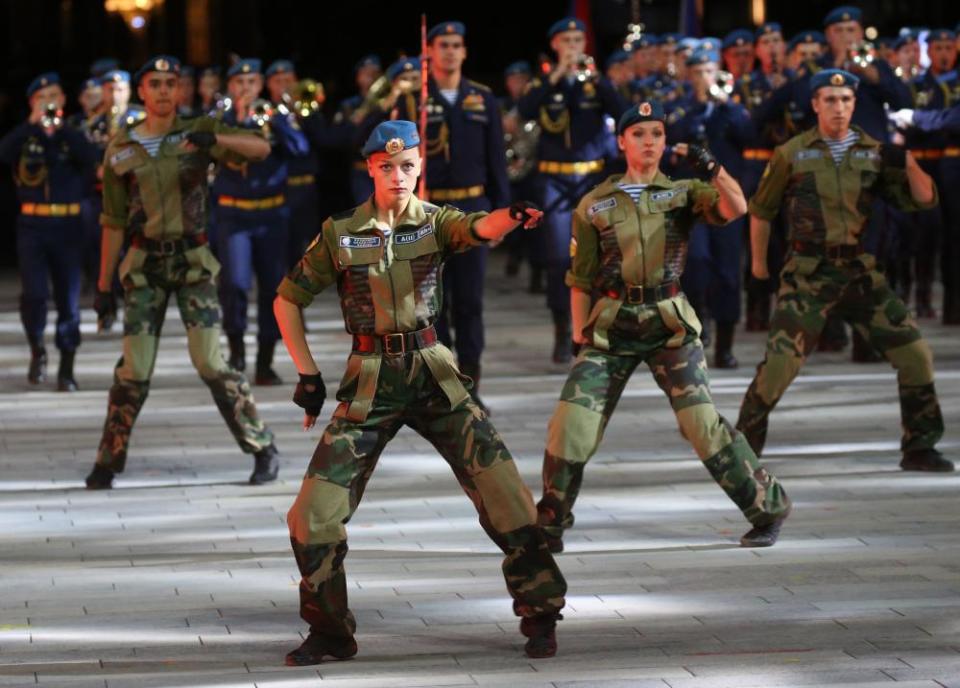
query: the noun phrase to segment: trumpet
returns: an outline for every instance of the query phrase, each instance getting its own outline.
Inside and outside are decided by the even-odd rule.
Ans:
[[[45,129],[57,129],[61,127],[63,123],[63,111],[54,103],[49,103],[44,106],[42,115],[40,121],[40,125]]]
[[[305,118],[320,111],[322,105],[325,100],[325,92],[322,84],[312,79],[303,79],[296,84],[293,90],[292,99],[293,111],[302,118]]]
[[[876,56],[876,49],[874,44],[867,41],[863,41],[848,48],[848,60],[860,68],[865,68],[872,64]]]
[[[588,55],[580,55],[577,60],[575,70],[575,77],[577,81],[582,82],[593,80],[597,74],[596,64],[594,58]]]
[[[712,97],[723,100],[729,98],[734,92],[736,80],[732,73],[722,70],[718,70],[716,82],[710,86],[709,93]]]
[[[390,95],[392,88],[392,84],[386,75],[380,75],[371,85],[362,103],[355,109],[351,115],[351,120],[356,124],[360,123],[366,116],[376,108],[380,107],[381,103]]]
[[[258,128],[264,128],[270,121],[274,113],[274,109],[272,104],[268,100],[260,98],[256,100],[251,104],[248,119],[254,123]]]
[[[642,37],[645,26],[644,24],[637,22],[627,24],[627,32],[623,44],[623,50],[630,52],[634,42],[638,40]]]

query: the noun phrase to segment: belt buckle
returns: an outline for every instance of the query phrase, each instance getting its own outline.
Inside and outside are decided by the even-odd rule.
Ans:
[[[160,240],[160,251],[161,255],[169,256],[176,253],[176,240]]]
[[[383,349],[385,354],[394,356],[399,355],[403,355],[405,352],[405,339],[403,333],[391,333],[383,336]],[[394,342],[399,342],[399,349],[395,349]]]
[[[641,285],[634,285],[627,288],[627,299],[628,303],[633,304],[644,303],[645,287]]]

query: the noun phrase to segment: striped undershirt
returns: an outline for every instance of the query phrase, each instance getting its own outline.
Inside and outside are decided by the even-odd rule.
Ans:
[[[146,136],[132,129],[130,132],[132,138],[141,144],[146,150],[151,157],[156,157],[162,142],[166,134],[152,137]]]
[[[833,139],[824,137],[824,140],[828,146],[832,156],[836,165],[839,165],[847,151],[859,140],[860,136],[856,131],[850,130],[844,138],[840,139]]]
[[[619,183],[619,188],[629,195],[635,204],[639,203],[640,196],[643,190],[647,188],[648,184],[630,183]]]

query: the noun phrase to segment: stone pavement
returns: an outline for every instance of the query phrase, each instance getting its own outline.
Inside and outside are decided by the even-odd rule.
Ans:
[[[18,324],[14,275],[0,281],[0,686],[123,687],[457,686],[703,688],[762,686],[960,686],[960,476],[904,474],[897,469],[899,424],[894,373],[884,364],[852,365],[845,354],[817,354],[774,414],[766,463],[784,482],[797,505],[779,544],[770,550],[742,550],[736,544],[746,525],[678,434],[667,403],[644,368],[632,379],[599,453],[588,469],[575,527],[559,560],[571,587],[555,660],[526,660],[494,550],[445,464],[422,439],[404,429],[386,451],[353,522],[347,567],[361,653],[353,661],[287,669],[282,655],[299,643],[304,626],[297,616],[297,576],[284,519],[320,430],[301,433],[299,412],[289,401],[293,386],[255,390],[261,411],[275,430],[283,456],[280,482],[259,489],[245,485],[252,461],[237,450],[189,363],[182,325],[170,310],[151,394],[136,429],[128,467],[111,493],[90,493],[81,488],[98,440],[120,336],[93,334],[94,313],[83,310],[85,341],[78,360],[79,393],[66,395],[26,385],[27,351]],[[541,298],[509,290],[495,262],[489,279],[484,396],[535,495],[547,421],[563,380],[563,371],[545,362],[551,329]],[[922,323],[937,354],[938,386],[949,429],[942,448],[960,459],[960,329]],[[341,376],[349,344],[332,293],[309,309],[310,339],[329,385]],[[741,334],[736,349],[744,368],[714,373],[713,390],[722,412],[732,421],[762,347],[762,336]],[[290,382],[295,370],[283,354],[278,371]]]

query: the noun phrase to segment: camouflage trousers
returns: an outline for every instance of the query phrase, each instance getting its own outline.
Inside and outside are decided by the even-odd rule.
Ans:
[[[429,441],[450,466],[457,480],[476,508],[483,529],[505,554],[502,567],[515,612],[519,617],[556,616],[564,604],[566,584],[537,526],[532,496],[520,477],[511,455],[488,418],[468,395],[453,407],[424,361],[422,351],[382,357],[372,404],[362,420],[348,418],[348,409],[357,384],[346,377],[337,396],[342,401],[318,443],[297,497],[287,516],[293,550],[302,577],[300,585],[300,615],[316,631],[332,637],[352,636],[357,625],[348,605],[344,560],[348,550],[345,526],[358,506],[382,451],[402,426],[407,425]],[[438,345],[446,354],[452,368],[452,354]],[[469,378],[459,378],[457,384],[469,383]]]
[[[549,425],[543,468],[543,496],[538,505],[538,521],[548,535],[559,537],[574,524],[573,507],[581,487],[585,465],[597,450],[604,432],[630,376],[642,361],[647,363],[657,383],[667,396],[674,411],[681,433],[691,444],[710,474],[751,523],[763,525],[786,513],[790,507],[790,501],[780,483],[762,466],[746,442],[717,411],[712,401],[704,352],[695,327],[681,323],[688,331],[679,335],[666,327],[656,309],[630,309],[620,308],[617,321],[626,321],[634,311],[640,316],[628,325],[636,335],[629,339],[616,335],[610,337],[616,353],[589,346],[581,351],[568,377]]]
[[[852,261],[834,261],[794,256],[784,266],[776,309],[771,321],[765,356],[743,400],[737,425],[757,454],[761,453],[765,443],[769,415],[814,349],[828,316],[836,314],[849,322],[897,370],[902,428],[901,446],[904,451],[933,447],[943,434],[944,424],[934,385],[932,354],[902,300],[896,296],[883,275],[876,270],[871,255]]]
[[[220,312],[214,276],[193,268],[186,281],[187,265],[179,265],[180,255],[149,262],[147,266],[124,272],[125,302],[123,353],[115,368],[114,381],[109,393],[107,414],[96,461],[117,473],[124,470],[132,428],[148,394],[168,301],[171,295],[175,295],[182,320],[186,328],[191,361],[211,393],[218,409],[243,452],[253,453],[271,444],[274,436],[259,417],[250,387],[244,375],[228,366],[220,350]]]

